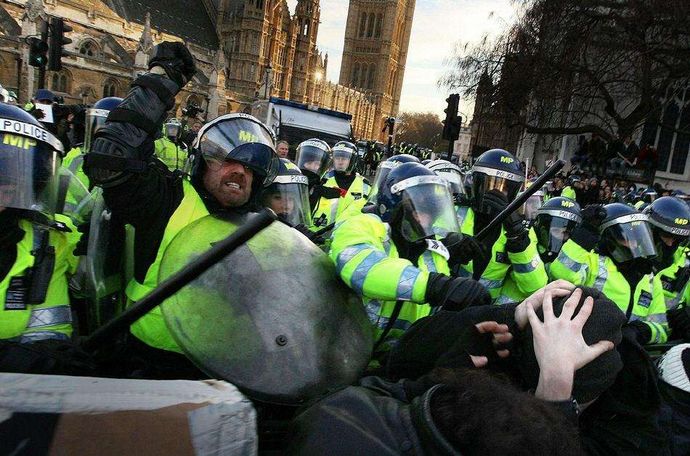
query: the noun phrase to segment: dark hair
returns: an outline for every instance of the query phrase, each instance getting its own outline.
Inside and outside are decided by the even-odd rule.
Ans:
[[[435,424],[450,444],[465,456],[510,455],[523,455],[527,456],[552,455],[566,456],[583,454],[575,426],[571,424],[561,412],[551,405],[517,389],[506,382],[495,377],[483,370],[450,369],[435,369],[431,375],[434,380],[447,386],[435,392],[431,398],[430,409]]]

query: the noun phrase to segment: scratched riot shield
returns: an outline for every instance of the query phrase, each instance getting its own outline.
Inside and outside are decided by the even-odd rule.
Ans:
[[[233,383],[253,399],[280,404],[298,404],[338,387],[349,384],[356,380],[368,363],[373,345],[373,333],[360,299],[338,279],[334,265],[322,251],[297,231],[276,221],[161,305],[169,329],[188,357],[200,368],[210,375]],[[195,222],[180,232],[165,251],[161,265],[159,279],[165,279],[235,230],[237,223],[208,216]]]
[[[84,294],[89,303],[87,310],[88,328],[90,332],[101,326],[121,312],[125,305],[125,297],[124,292],[125,286],[123,270],[124,269],[125,235],[124,227],[113,219],[112,214],[106,205],[100,188],[94,188],[94,201],[88,236],[87,256],[81,258],[79,274],[83,274]]]

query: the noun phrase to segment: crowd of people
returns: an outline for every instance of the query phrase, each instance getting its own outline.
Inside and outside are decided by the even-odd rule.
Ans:
[[[95,354],[83,351],[78,339],[95,330],[88,315],[103,303],[89,300],[95,295],[131,308],[161,285],[172,249],[206,218],[216,219],[233,228],[255,213],[269,208],[284,229],[286,247],[291,238],[321,247],[329,268],[353,298],[371,337],[366,371],[354,381],[306,398],[280,414],[291,422],[280,452],[300,455],[341,454],[688,455],[690,449],[690,207],[680,193],[645,187],[641,194],[627,182],[596,178],[579,163],[570,175],[557,176],[543,189],[532,188],[516,156],[502,149],[487,150],[467,169],[445,160],[424,161],[404,152],[380,159],[372,182],[356,170],[364,158],[356,144],[345,140],[332,145],[316,137],[297,144],[292,161],[289,143],[276,141],[272,130],[250,115],[233,113],[185,126],[168,116],[177,94],[196,72],[193,57],[182,43],[160,43],[152,52],[148,73],[138,76],[126,98],[106,98],[90,107],[66,112],[60,130],[41,120],[40,105],[56,102],[43,92],[24,108],[0,102],[0,279],[0,372],[162,379],[202,379],[208,377],[198,358],[193,362],[159,306],[144,314],[118,339]],[[311,347],[292,347],[293,338],[282,336],[223,349],[239,352],[269,343],[314,357]],[[79,277],[98,266],[110,275],[95,285],[109,289],[91,295]],[[262,246],[251,258],[267,270],[293,267],[274,263],[275,246]],[[256,284],[258,302],[274,320],[281,318],[281,296],[260,300],[263,284]],[[107,208],[110,244],[98,244],[100,238],[95,207]],[[249,396],[262,411],[286,402],[269,396],[254,397]],[[277,373],[282,382],[300,384],[300,371],[291,368]],[[228,329],[254,324],[242,311]],[[331,312],[335,297],[324,295],[322,312]],[[522,209],[503,214],[513,201],[524,198]],[[320,316],[311,312],[290,317],[293,322]],[[122,284],[123,264],[131,265],[130,277]],[[259,365],[262,377],[280,366]],[[195,323],[188,331],[204,331],[205,321]],[[594,158],[595,139],[587,145]],[[199,300],[215,297],[199,292]]]

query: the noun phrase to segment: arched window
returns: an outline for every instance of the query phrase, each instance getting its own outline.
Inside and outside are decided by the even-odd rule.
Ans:
[[[98,47],[94,41],[90,40],[86,40],[80,44],[79,49],[79,54],[83,56],[90,57],[96,57],[99,55],[99,51]]]
[[[64,71],[52,74],[52,90],[56,92],[69,93],[70,91],[70,79],[69,75]]]
[[[360,15],[360,20],[358,37],[360,38],[364,37],[366,29],[366,27],[367,13],[363,12]]]
[[[118,85],[116,81],[114,80],[107,80],[104,85],[103,88],[103,97],[113,97],[117,96],[118,89]]]
[[[373,89],[375,84],[376,69],[376,65],[372,63],[369,67],[368,72],[368,84],[367,86],[369,89]]]
[[[375,21],[375,17],[374,13],[370,13],[368,18],[367,31],[367,37],[373,37],[374,31]]]
[[[360,65],[359,63],[355,63],[353,68],[352,79],[352,86],[355,87],[359,87]]]
[[[382,25],[383,19],[383,14],[379,13],[377,16],[376,26],[375,31],[375,37],[378,38],[381,36]]]

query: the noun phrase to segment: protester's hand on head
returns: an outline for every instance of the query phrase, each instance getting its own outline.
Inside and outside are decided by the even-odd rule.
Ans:
[[[546,292],[551,292],[552,297],[563,297],[568,295],[575,289],[575,285],[563,279],[559,279],[548,284],[524,300],[521,304],[516,307],[515,311],[514,318],[520,329],[524,329],[528,322],[528,317],[527,308],[531,305],[535,310],[541,307]]]
[[[484,321],[475,325],[475,327],[480,334],[492,334],[492,343],[496,350],[496,354],[501,358],[505,358],[509,356],[509,350],[503,347],[513,339],[513,335],[509,331],[507,324],[499,324],[494,321]],[[485,367],[489,362],[488,357],[469,354],[475,367]]]
[[[614,342],[606,340],[602,340],[592,345],[588,345],[583,337],[582,332],[584,326],[591,313],[594,301],[592,297],[587,297],[577,315],[573,317],[574,312],[582,296],[582,289],[577,289],[564,304],[561,315],[556,317],[553,310],[552,293],[547,291],[544,295],[543,306],[544,321],[542,323],[531,304],[527,309],[528,317],[533,335],[533,342],[535,355],[540,368],[539,381],[535,395],[545,400],[566,400],[572,394],[572,390],[575,371],[584,366],[605,352],[614,348]]]

